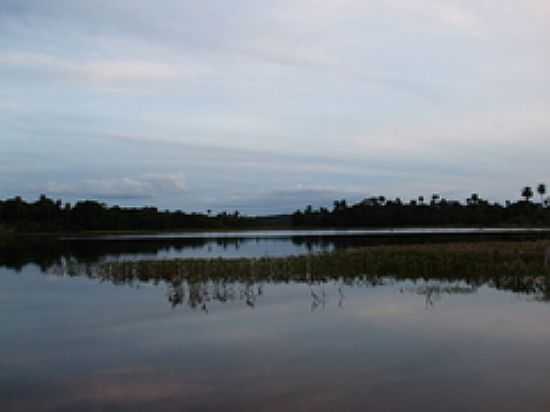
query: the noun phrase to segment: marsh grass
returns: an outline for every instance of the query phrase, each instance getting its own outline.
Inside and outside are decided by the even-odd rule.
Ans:
[[[340,294],[343,286],[360,286],[373,287],[392,282],[408,281],[417,286],[415,291],[426,296],[427,304],[441,294],[473,293],[482,285],[532,296],[537,300],[550,301],[550,268],[548,261],[550,241],[532,241],[528,242],[501,242],[401,245],[369,247],[301,256],[225,259],[192,259],[117,261],[96,263],[81,263],[69,260],[56,270],[58,274],[73,276],[83,276],[119,284],[138,284],[143,282],[164,283],[168,285],[168,299],[172,305],[184,304],[207,311],[207,303],[212,301],[225,302],[235,300],[245,301],[248,306],[254,306],[257,297],[262,295],[264,285],[275,283],[298,283],[308,285],[311,291],[312,307],[323,307],[325,299],[324,284],[335,284]]]
[[[469,243],[391,246],[379,246],[300,256],[227,259],[220,258],[210,259],[190,259],[127,261],[102,263],[98,268],[98,275],[123,279],[151,280],[196,279],[221,279],[239,281],[321,281],[331,279],[344,279],[368,276],[386,276],[410,278],[465,278],[526,275],[533,276],[550,276],[550,267],[545,264],[545,254],[550,246],[549,242],[492,242],[469,244]]]

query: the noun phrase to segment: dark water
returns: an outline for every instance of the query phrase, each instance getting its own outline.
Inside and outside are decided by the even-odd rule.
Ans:
[[[248,256],[279,255],[337,249],[372,242],[362,237],[302,238],[194,239],[182,241],[120,240],[44,242],[33,241],[5,246],[0,254],[0,411],[135,411],[270,410],[479,411],[550,411],[550,305],[546,286],[533,287],[533,282],[510,278],[506,284],[488,281],[398,278],[387,277],[352,280],[329,279],[315,282],[256,281],[252,282],[218,281],[208,278],[176,284],[149,281],[115,282],[95,279],[92,265],[101,261],[180,256]],[[70,277],[66,271],[66,261],[78,262],[84,269]]]

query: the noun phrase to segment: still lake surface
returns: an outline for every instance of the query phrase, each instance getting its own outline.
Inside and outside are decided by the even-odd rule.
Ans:
[[[174,286],[165,282],[137,281],[116,283],[94,279],[94,264],[111,261],[166,259],[181,257],[259,257],[314,253],[382,243],[466,240],[479,241],[489,238],[543,237],[543,232],[484,232],[466,229],[442,233],[410,231],[405,233],[323,232],[267,232],[147,236],[111,236],[91,239],[31,240],[0,250],[0,411],[186,411],[221,410],[278,411],[282,410],[469,411],[550,411],[550,306],[545,296],[526,289],[460,281],[379,279],[375,282],[345,282],[332,279],[324,282],[214,282],[210,280]],[[81,273],[67,276],[67,261],[83,265]],[[181,299],[172,299],[179,289]]]

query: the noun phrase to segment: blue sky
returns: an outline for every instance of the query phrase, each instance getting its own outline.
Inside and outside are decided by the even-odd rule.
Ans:
[[[0,0],[0,198],[20,194],[31,199],[43,193],[70,201],[81,198],[98,198],[108,203],[191,210],[239,209],[252,214],[291,211],[308,203],[319,205],[344,197],[353,200],[376,194],[407,199],[436,192],[450,198],[464,198],[473,191],[498,201],[517,198],[522,185],[547,181],[550,152],[550,3],[545,0],[512,1],[436,0],[280,0],[276,1],[96,0]]]

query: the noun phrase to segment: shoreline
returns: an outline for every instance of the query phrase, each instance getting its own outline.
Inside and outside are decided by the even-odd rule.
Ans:
[[[538,226],[511,225],[501,226],[474,226],[397,226],[389,227],[385,226],[377,227],[267,227],[239,228],[225,228],[221,229],[207,228],[202,229],[132,230],[73,231],[45,232],[20,232],[13,230],[0,230],[0,238],[28,237],[41,238],[67,238],[65,239],[115,237],[143,237],[148,236],[160,238],[172,235],[176,238],[192,237],[198,234],[203,234],[207,237],[217,237],[211,235],[219,235],[224,238],[229,234],[242,234],[269,233],[293,236],[307,235],[318,236],[329,236],[333,235],[346,236],[377,234],[388,235],[388,234],[403,235],[409,234],[414,235],[459,234],[495,234],[518,233],[550,233],[550,227]]]

